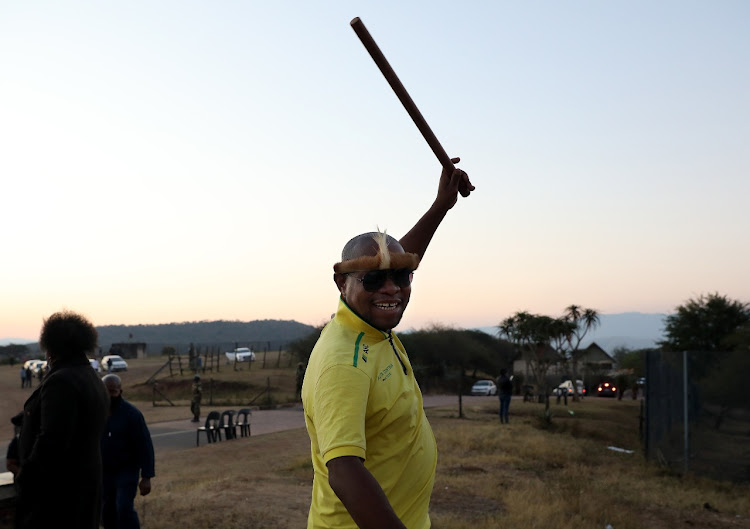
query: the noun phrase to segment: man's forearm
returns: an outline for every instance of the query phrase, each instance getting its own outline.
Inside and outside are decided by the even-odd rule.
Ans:
[[[360,529],[407,529],[393,510],[385,494],[379,484],[367,469],[359,458],[352,456],[337,458],[328,463],[329,477],[329,483]]]
[[[447,214],[448,209],[441,209],[434,203],[408,233],[403,236],[399,241],[406,252],[415,253],[422,259],[431,240],[440,224]]]

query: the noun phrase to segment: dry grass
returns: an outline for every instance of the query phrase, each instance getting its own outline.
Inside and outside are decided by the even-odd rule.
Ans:
[[[312,469],[309,460],[309,444],[303,431],[297,430],[217,444],[197,449],[171,452],[159,455],[153,495],[137,500],[136,505],[145,528],[162,528],[179,527],[195,529],[218,527],[229,529],[240,528],[271,528],[304,527],[310,499]]]
[[[562,529],[603,528],[610,523],[614,529],[697,527],[707,529],[750,528],[750,484],[733,484],[688,476],[683,478],[642,459],[638,438],[638,402],[590,398],[567,407],[552,405],[553,417],[551,426],[542,421],[542,405],[515,401],[511,404],[511,425],[498,424],[496,398],[464,406],[465,418],[458,418],[456,407],[427,410],[438,442],[439,462],[431,509],[434,529],[490,529],[519,528]],[[135,502],[145,529],[194,528],[288,528],[305,526],[311,491],[312,470],[309,458],[309,442],[303,428],[191,449],[157,454],[157,476],[152,494]],[[186,408],[153,407],[148,403],[138,403],[149,421],[186,417]],[[133,389],[153,372],[153,365],[134,368],[123,377],[126,387]],[[5,396],[13,392],[16,371],[0,368],[0,388]],[[249,372],[227,373],[227,379],[246,377],[254,384]],[[636,451],[631,455],[607,449],[610,445]],[[262,379],[265,369],[252,372]],[[11,383],[6,392],[4,381]]]
[[[616,529],[670,529],[683,526],[709,528],[750,528],[750,485],[736,485],[691,477],[681,478],[642,460],[637,441],[637,403],[592,399],[567,407],[555,407],[552,427],[541,428],[541,405],[517,402],[511,406],[511,425],[497,424],[495,398],[479,404],[465,407],[465,418],[459,419],[454,408],[431,409],[427,412],[439,443],[439,464],[431,508],[434,529],[486,529],[521,528],[562,529],[603,528],[609,523]],[[146,499],[138,498],[137,508],[143,515],[145,502],[145,527],[238,528],[280,528],[304,526],[310,499],[312,471],[309,459],[309,442],[303,429],[160,455],[154,493]],[[607,449],[612,445],[637,451],[631,455]]]

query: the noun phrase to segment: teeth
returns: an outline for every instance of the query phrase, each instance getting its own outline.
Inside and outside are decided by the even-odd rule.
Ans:
[[[390,302],[392,303],[376,303],[375,305],[379,308],[385,310],[390,310],[395,309],[398,305],[398,303],[394,302]]]

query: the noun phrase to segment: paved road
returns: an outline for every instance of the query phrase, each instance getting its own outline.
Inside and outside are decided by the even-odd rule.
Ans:
[[[150,430],[156,453],[196,447],[196,434],[198,424],[186,419],[182,420],[154,423],[148,425]],[[252,436],[260,435],[297,428],[304,428],[304,417],[301,405],[296,407],[252,411],[251,430]],[[432,407],[457,405],[457,397],[452,395],[429,395],[424,397],[425,408]],[[488,397],[476,397],[464,396],[463,400],[465,404],[487,401]],[[201,433],[200,440],[200,446],[205,446],[207,442],[205,433]],[[5,470],[4,452],[0,456],[0,470]]]
[[[192,448],[196,446],[196,438],[197,424],[187,419],[183,420],[148,424],[150,430],[156,453],[173,450]],[[252,436],[305,427],[302,405],[295,407],[253,411],[251,419],[251,432]],[[457,397],[450,395],[430,395],[424,397],[424,404],[426,408],[431,407],[457,405]],[[468,404],[472,402],[487,401],[488,397],[477,397],[463,396],[464,403]],[[200,446],[205,446],[207,442],[205,433],[200,433]]]

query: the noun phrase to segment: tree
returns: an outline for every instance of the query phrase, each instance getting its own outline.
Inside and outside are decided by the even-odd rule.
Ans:
[[[674,351],[686,351],[688,355],[688,369],[691,377],[700,381],[704,390],[704,400],[720,407],[714,427],[719,428],[723,419],[731,408],[747,406],[748,400],[744,379],[750,364],[750,305],[713,293],[688,300],[684,305],[678,306],[675,313],[666,318],[665,340],[659,343],[664,349]]]
[[[496,338],[480,331],[460,330],[443,326],[434,325],[426,329],[398,335],[409,354],[410,361],[421,386],[427,391],[432,381],[453,384],[458,397],[459,405],[459,416],[463,418],[462,403],[462,395],[467,386],[464,381],[467,371],[495,373],[499,370],[498,342]]]
[[[645,375],[645,357],[649,349],[644,349],[630,350],[629,348],[620,346],[615,348],[613,355],[617,363],[618,368],[624,370],[632,370],[634,377],[641,377]]]
[[[571,361],[572,375],[573,381],[578,380],[578,366],[579,348],[583,339],[590,329],[594,328],[600,324],[599,312],[594,309],[588,308],[583,308],[577,305],[570,305],[565,310],[562,320],[568,325],[570,330],[566,338],[568,349],[565,356]],[[578,402],[579,398],[577,392],[573,392],[573,400]]]
[[[547,316],[531,314],[525,311],[521,311],[502,321],[498,327],[500,334],[517,347],[518,351],[526,361],[537,383],[538,395],[545,400],[545,417],[547,421],[551,420],[549,409],[549,389],[547,385],[547,374],[550,368],[559,358],[550,344],[554,342],[559,344],[562,336],[569,330],[561,321]]]
[[[28,357],[30,355],[30,351],[29,347],[25,345],[14,344],[10,344],[5,346],[0,346],[0,357],[5,357],[7,361],[11,366],[15,364],[18,360]]]
[[[724,342],[741,327],[750,323],[750,309],[747,303],[731,300],[726,296],[713,293],[689,300],[683,305],[677,306],[676,313],[666,317],[665,332],[665,339],[658,343],[667,351],[695,351],[708,352],[725,350],[729,346]]]
[[[317,327],[307,335],[291,342],[287,347],[287,351],[301,362],[307,364],[310,355],[319,338],[324,326],[322,325]]]

